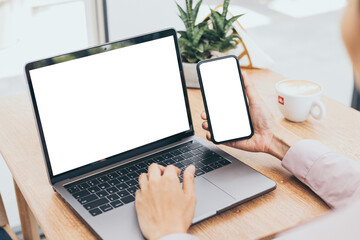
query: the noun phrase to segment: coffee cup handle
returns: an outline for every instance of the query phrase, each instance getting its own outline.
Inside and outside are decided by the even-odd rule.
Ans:
[[[318,100],[314,102],[311,109],[311,115],[316,119],[321,119],[325,116],[326,110],[324,104],[320,101]],[[317,114],[315,111],[316,106],[319,110],[319,111]]]

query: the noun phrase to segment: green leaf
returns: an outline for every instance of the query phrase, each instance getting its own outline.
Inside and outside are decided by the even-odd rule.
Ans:
[[[187,32],[185,31],[178,31],[177,30],[178,34],[180,34],[181,37],[187,39]]]
[[[193,31],[193,26],[195,25],[193,20],[192,17],[192,0],[186,0],[187,16],[187,21],[189,25],[189,29],[191,33],[190,37],[191,35],[192,37]]]
[[[179,38],[178,42],[179,42],[180,45],[184,47],[188,47],[193,48],[193,44],[187,39],[183,38]]]
[[[210,29],[206,29],[204,33],[204,38],[209,40],[210,41],[218,41],[220,39],[218,35],[214,30]]]
[[[199,52],[195,53],[196,58],[201,61],[202,60],[206,59],[205,58],[204,54],[203,54]]]
[[[214,27],[216,31],[219,35],[223,35],[224,22],[219,13],[211,9],[211,13],[210,17],[214,26]]]
[[[180,5],[176,4],[180,13],[179,17],[180,17],[184,24],[187,31],[188,31],[190,27],[189,26],[187,20],[187,16],[186,12],[182,9]]]
[[[236,48],[236,41],[233,40],[238,36],[234,35],[229,35],[231,36],[226,37],[221,43],[219,50],[221,52],[225,52]]]
[[[234,41],[236,43],[238,42],[236,41],[241,39],[242,38],[238,35],[233,34],[228,36],[224,39],[231,41]]]
[[[228,32],[230,28],[231,28],[233,23],[240,17],[244,15],[245,14],[242,14],[234,16],[228,20],[224,28],[224,31],[227,32]]]
[[[196,20],[198,13],[200,7],[202,3],[202,0],[200,0],[196,5],[194,9],[193,10],[192,14],[192,18],[195,24]]]
[[[186,55],[187,56],[183,56],[186,60],[188,63],[194,63],[198,62],[197,58],[196,58],[194,54],[194,56]]]
[[[197,45],[199,42],[205,31],[208,27],[209,26],[205,25],[204,26],[199,29],[199,30],[194,36],[192,43],[195,45]]]
[[[224,22],[226,19],[227,14],[230,0],[224,0],[223,7],[223,11],[221,17]]]

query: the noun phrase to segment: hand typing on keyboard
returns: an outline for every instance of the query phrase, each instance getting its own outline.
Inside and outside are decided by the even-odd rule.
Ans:
[[[180,169],[172,165],[165,167],[154,163],[149,166],[148,173],[142,173],[139,178],[140,190],[136,190],[135,201],[136,210],[140,227],[143,234],[146,239],[158,239],[168,234],[177,233],[186,233],[192,222],[195,210],[196,201],[194,181],[195,167],[191,165],[187,167],[183,174],[183,186],[181,186],[179,179]]]

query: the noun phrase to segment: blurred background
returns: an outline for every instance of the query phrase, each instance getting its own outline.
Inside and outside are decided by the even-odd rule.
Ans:
[[[184,26],[178,16],[178,12],[175,2],[185,6],[185,0],[170,1],[166,0],[147,1],[142,0],[0,0],[0,97],[4,97],[24,93],[28,90],[23,74],[23,68],[27,62],[76,50],[99,44],[169,27],[173,27],[177,30],[183,30]],[[324,88],[325,95],[350,107],[353,90],[353,76],[352,67],[341,39],[340,27],[342,12],[347,0],[231,0],[229,11],[235,14],[246,13],[239,20],[253,42],[271,61],[267,61],[267,67],[291,79],[306,79],[320,83]],[[16,231],[20,225],[11,175],[0,155],[0,188],[11,225]],[[204,0],[199,13],[199,18],[205,18],[210,8],[220,5],[223,1],[209,0]]]

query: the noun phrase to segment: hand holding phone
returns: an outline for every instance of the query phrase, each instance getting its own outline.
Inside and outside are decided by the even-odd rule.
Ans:
[[[242,79],[240,67],[236,56],[227,56],[219,58],[202,61],[197,64],[197,69],[207,118],[211,135],[211,139],[214,143],[218,144],[249,138],[253,135],[253,129],[249,112],[248,104],[244,89],[244,85]]]

